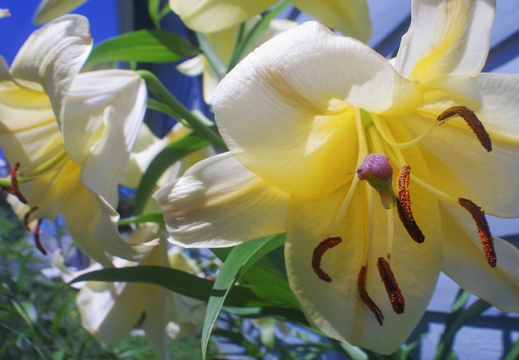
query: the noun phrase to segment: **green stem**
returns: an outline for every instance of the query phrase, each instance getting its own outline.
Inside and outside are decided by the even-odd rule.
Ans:
[[[9,187],[13,184],[12,183],[10,178],[0,178],[0,187]]]
[[[167,105],[172,112],[179,121],[183,119],[188,123],[192,130],[218,148],[223,151],[227,151],[227,147],[221,137],[212,127],[208,126],[207,122],[200,118],[190,111],[171,94],[154,74],[145,70],[138,70],[138,74],[145,80],[148,90],[156,96],[163,104]]]
[[[227,71],[226,72],[227,67],[223,64],[220,58],[216,53],[203,33],[195,32],[198,41],[201,49],[203,53],[209,64],[220,80],[226,75]]]

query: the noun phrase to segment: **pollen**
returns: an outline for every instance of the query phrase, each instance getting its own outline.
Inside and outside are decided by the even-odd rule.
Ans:
[[[314,249],[312,259],[312,267],[317,276],[322,280],[326,282],[331,282],[332,280],[330,276],[321,268],[321,264],[322,258],[325,252],[331,248],[336,246],[342,242],[342,239],[339,237],[329,237],[324,240]]]
[[[368,294],[366,290],[367,266],[362,266],[360,271],[358,275],[358,279],[357,284],[360,297],[363,302],[370,310],[375,316],[378,323],[382,326],[384,317],[381,311]]]
[[[474,112],[468,108],[464,106],[453,106],[440,114],[437,118],[437,120],[442,121],[454,116],[458,116],[464,119],[468,126],[470,127],[477,137],[482,146],[489,152],[493,151],[492,150],[492,145],[490,137],[483,124]]]
[[[388,262],[382,257],[379,257],[377,264],[378,269],[382,280],[385,286],[390,302],[395,313],[400,314],[404,313],[405,305],[405,300],[403,296],[393,273]]]
[[[484,211],[472,201],[464,198],[459,198],[458,200],[460,205],[466,209],[472,216],[476,224],[478,233],[481,239],[483,248],[487,261],[491,267],[496,267],[497,260],[495,251],[494,246],[493,238],[490,232],[487,220],[486,220]]]
[[[36,206],[32,207],[24,214],[23,220],[24,226],[26,230],[30,231],[29,222],[30,224],[30,216],[39,208]]]
[[[397,177],[396,186],[397,208],[399,216],[403,225],[406,229],[412,239],[418,243],[423,243],[425,239],[425,236],[417,224],[413,216],[411,209],[411,204],[409,190],[410,171],[411,169],[409,165],[405,165],[399,173]]]

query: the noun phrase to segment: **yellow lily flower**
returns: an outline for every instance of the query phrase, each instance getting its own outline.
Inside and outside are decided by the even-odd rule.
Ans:
[[[27,203],[23,212],[17,207],[20,217],[27,223],[41,218],[52,219],[63,213],[68,231],[82,250],[101,263],[109,265],[105,252],[128,259],[140,259],[152,249],[148,245],[131,244],[121,237],[117,230],[118,213],[114,210],[117,203],[117,183],[123,171],[143,118],[146,107],[146,90],[144,82],[133,72],[122,70],[104,70],[77,75],[91,48],[88,20],[82,16],[68,15],[59,18],[33,33],[19,51],[10,69],[0,57],[0,144],[8,161],[14,167],[13,180],[18,179],[19,187],[14,186],[20,199]]]
[[[34,23],[41,24],[52,20],[71,11],[86,2],[88,0],[41,0],[40,4],[39,4],[35,14]]]
[[[205,317],[205,304],[201,301],[180,295],[155,285],[140,283],[123,283],[119,282],[111,283],[92,281],[75,284],[75,288],[80,288],[76,301],[82,320],[82,326],[104,346],[110,347],[116,344],[131,332],[140,321],[149,342],[157,351],[160,359],[167,359],[169,338],[174,338],[191,334],[198,335]],[[147,224],[138,228],[131,236],[129,241],[139,243],[154,242],[158,237],[160,245],[153,248],[148,257],[139,263],[134,263],[118,258],[113,259],[114,266],[120,268],[140,265],[144,266],[148,265],[169,267],[191,273],[199,272],[195,265],[181,253],[179,247],[174,247],[167,251],[166,231],[154,224]],[[101,268],[99,264],[95,264],[88,268],[75,273],[65,267],[63,258],[60,253],[55,253],[53,260],[53,266],[61,271],[63,280],[67,283],[78,276]]]
[[[184,74],[190,76],[194,76],[203,75],[203,92],[204,100],[207,104],[211,104],[214,90],[221,80],[221,76],[216,73],[207,60],[204,55],[199,55],[183,62],[177,66],[177,69]],[[222,30],[205,34],[208,42],[220,61],[224,66],[228,66],[231,61],[233,51],[238,34],[239,26],[238,25]],[[295,21],[275,19],[270,22],[268,29],[267,27],[244,52],[244,56],[268,40],[281,33],[297,25]],[[255,17],[247,21],[246,26],[249,31],[257,22],[260,17]]]
[[[228,246],[286,230],[285,258],[290,285],[309,321],[327,335],[380,353],[391,354],[405,341],[425,311],[441,270],[464,288],[504,311],[519,311],[519,252],[513,245],[491,235],[482,210],[497,217],[519,217],[519,189],[515,183],[519,168],[519,139],[518,114],[519,75],[480,73],[488,53],[495,3],[487,0],[413,2],[412,25],[402,40],[397,57],[390,62],[359,41],[335,35],[312,21],[273,38],[243,60],[217,87],[213,101],[217,125],[230,151],[198,163],[177,181],[162,188],[154,195],[163,210],[172,242],[191,247]]]
[[[267,10],[276,4],[278,0],[243,1],[239,0],[169,0],[170,8],[178,14],[184,23],[193,30],[203,32],[216,32],[243,22]],[[363,0],[329,0],[317,2],[312,0],[292,0],[293,4],[302,11],[314,17],[330,28],[337,29],[345,35],[352,36],[363,41],[367,41],[371,35],[371,25],[367,3]]]

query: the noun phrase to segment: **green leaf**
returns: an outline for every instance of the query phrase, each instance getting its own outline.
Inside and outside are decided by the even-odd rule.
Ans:
[[[233,289],[233,286],[240,276],[241,273],[244,273],[260,258],[284,243],[285,238],[284,234],[264,238],[244,243],[233,248],[228,255],[221,270],[214,284],[213,291],[218,296],[211,295],[208,302],[207,310],[202,333],[202,356],[204,360],[206,356],[207,347],[211,333],[224,302]]]
[[[119,226],[124,225],[136,224],[147,223],[156,223],[162,226],[165,226],[164,218],[163,217],[163,213],[159,212],[154,212],[156,213],[149,213],[119,220],[118,223]]]
[[[443,334],[434,359],[440,360],[441,359],[446,359],[451,355],[452,347],[456,333],[460,328],[479,316],[486,310],[492,306],[489,303],[483,300],[479,299],[465,310],[460,309],[459,299],[468,299],[465,291],[461,291],[459,294],[453,307],[454,311],[451,315],[455,314],[454,318],[449,318],[446,327],[444,334]]]
[[[69,284],[85,281],[126,282],[134,282],[155,284],[177,293],[207,302],[210,296],[213,297],[223,296],[224,291],[217,291],[213,289],[213,282],[182,271],[170,268],[158,266],[138,266],[134,267],[105,269],[86,273],[72,280]],[[258,303],[259,299],[249,290],[245,288],[237,286],[232,289],[226,296],[228,305],[239,307],[248,306],[249,303]]]
[[[135,62],[158,63],[174,62],[189,56],[195,55],[201,52],[180,35],[165,31],[157,30],[138,30],[133,32],[129,32],[102,42],[95,46],[86,62],[85,66],[90,66],[97,63],[109,61],[120,61]]]
[[[172,164],[193,152],[209,145],[208,141],[195,134],[190,134],[185,137],[169,145],[160,152],[149,165],[141,180],[137,191],[134,210],[136,214],[142,213],[145,205],[155,188],[157,182],[160,177],[166,170]]]

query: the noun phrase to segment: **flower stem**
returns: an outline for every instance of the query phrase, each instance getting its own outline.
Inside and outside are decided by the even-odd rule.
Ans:
[[[209,126],[207,122],[200,118],[190,111],[170,93],[153,73],[145,70],[138,70],[138,74],[145,80],[148,90],[152,93],[164,104],[168,106],[171,111],[179,121],[185,120],[196,133],[207,140],[222,151],[227,151],[226,145],[219,134]]]
[[[12,184],[12,182],[10,178],[0,178],[0,187],[10,187]]]

